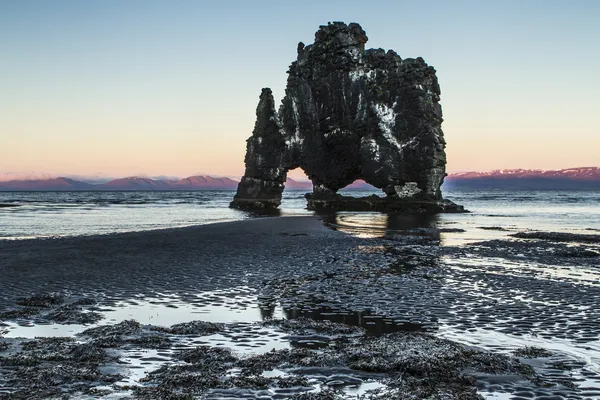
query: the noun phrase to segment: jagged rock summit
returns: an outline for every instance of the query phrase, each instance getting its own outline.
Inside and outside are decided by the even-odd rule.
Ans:
[[[462,207],[443,199],[440,188],[445,175],[445,142],[441,128],[442,112],[439,102],[440,90],[434,68],[427,65],[422,58],[402,59],[394,50],[364,49],[368,38],[359,24],[335,22],[318,28],[313,45],[299,43],[297,60],[291,64],[284,98],[278,112],[270,89],[263,88],[257,110],[257,119],[252,136],[247,140],[246,169],[231,206],[237,208],[267,208],[279,206],[287,172],[298,167],[303,169],[313,183],[313,193],[307,195],[309,209],[362,210],[426,212],[463,211]],[[335,192],[359,179],[385,191],[386,197],[357,199],[340,196]]]

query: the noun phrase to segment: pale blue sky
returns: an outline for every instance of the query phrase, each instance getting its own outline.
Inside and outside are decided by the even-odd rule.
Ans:
[[[370,37],[366,47],[394,48],[403,58],[421,56],[437,69],[442,91],[441,102],[444,111],[449,170],[486,170],[498,168],[555,168],[600,165],[600,76],[600,1],[500,1],[496,2],[334,1],[48,1],[6,0],[0,3],[0,134],[0,172],[39,171],[58,174],[105,174],[109,175],[158,174],[183,176],[198,173],[235,176],[242,175],[245,140],[251,133],[260,88],[271,87],[278,103],[284,94],[287,66],[295,59],[297,42],[312,43],[317,27],[330,21],[359,22]]]

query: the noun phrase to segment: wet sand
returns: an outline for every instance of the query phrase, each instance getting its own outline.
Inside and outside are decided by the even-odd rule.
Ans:
[[[40,395],[53,393],[53,386],[84,399],[122,395],[144,398],[184,398],[191,393],[198,398],[356,398],[357,394],[370,399],[390,398],[475,399],[483,395],[491,399],[582,399],[600,397],[600,312],[594,305],[600,303],[600,251],[593,241],[577,242],[577,237],[545,233],[511,237],[518,229],[493,227],[494,240],[443,246],[442,242],[455,243],[465,230],[421,226],[381,237],[360,237],[327,228],[318,217],[277,217],[167,230],[100,236],[0,242],[0,322],[0,373],[0,398],[27,398],[22,386],[35,381]],[[49,362],[63,362],[78,379],[68,381],[63,370]],[[209,364],[216,369],[209,382],[201,379]],[[394,352],[412,359],[411,363],[387,357]],[[68,339],[31,339],[37,336],[64,336]],[[53,360],[61,351],[71,354],[63,359]],[[478,346],[476,354],[460,343]],[[452,361],[440,356],[452,350]],[[59,384],[47,386],[49,375]],[[36,293],[56,293],[26,298]]]
[[[333,258],[348,251],[355,244],[355,240],[325,227],[317,217],[277,217],[205,225],[194,227],[85,237],[8,241],[0,241],[0,304],[13,304],[16,298],[40,292],[68,291],[74,294],[94,294],[111,300],[126,298],[136,295],[173,294],[184,296],[188,292],[215,290],[250,284],[257,287],[261,281],[309,264]]]

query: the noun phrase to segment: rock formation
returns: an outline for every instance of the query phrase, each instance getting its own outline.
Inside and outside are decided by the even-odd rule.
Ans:
[[[257,118],[253,133],[247,142],[246,169],[231,206],[238,208],[269,208],[279,206],[287,171],[301,167],[313,183],[313,193],[307,195],[309,209],[352,209],[390,211],[394,210],[431,212],[446,211],[461,211],[462,207],[442,199],[440,188],[445,175],[445,143],[441,127],[442,113],[439,101],[440,90],[434,68],[427,65],[422,58],[404,60],[392,50],[366,49],[367,36],[359,24],[336,22],[318,28],[313,45],[299,43],[297,60],[291,64],[284,98],[277,112],[270,88],[263,89],[257,109]],[[385,198],[348,199],[335,193],[357,179],[362,179],[385,192]]]

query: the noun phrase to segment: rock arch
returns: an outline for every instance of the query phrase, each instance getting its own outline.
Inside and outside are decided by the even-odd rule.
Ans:
[[[440,90],[434,68],[427,65],[422,58],[404,60],[392,50],[373,49],[365,50],[366,34],[358,24],[335,22],[318,28],[313,45],[298,44],[298,58],[290,65],[285,95],[277,112],[271,90],[266,87],[262,91],[257,109],[257,119],[252,136],[247,140],[246,169],[231,206],[238,208],[269,208],[279,206],[287,172],[298,167],[302,168],[313,183],[313,193],[307,196],[309,208],[405,210],[433,212],[442,211],[462,211],[461,207],[443,199],[440,188],[445,175],[445,142],[441,128],[442,112],[439,103]],[[349,202],[336,192],[358,178],[386,192],[387,197],[377,203],[358,206],[356,198]]]

